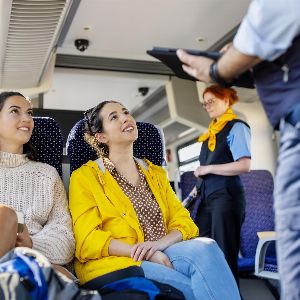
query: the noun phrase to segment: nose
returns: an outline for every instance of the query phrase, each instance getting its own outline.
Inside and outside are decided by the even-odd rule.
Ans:
[[[206,103],[204,101],[202,105],[204,109],[208,109],[207,108],[212,106],[212,103]]]
[[[30,115],[26,112],[22,114],[22,122],[27,122],[27,123],[32,121],[32,116]]]
[[[128,114],[124,114],[122,118],[122,122],[125,123],[129,121],[130,117],[130,115]]]

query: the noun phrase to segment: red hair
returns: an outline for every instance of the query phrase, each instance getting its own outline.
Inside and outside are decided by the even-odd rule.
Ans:
[[[203,93],[202,96],[204,99],[204,95],[208,92],[212,93],[213,95],[222,100],[228,99],[229,101],[229,106],[231,106],[237,102],[238,102],[239,98],[235,89],[231,88],[223,88],[216,84],[215,84],[206,88]]]

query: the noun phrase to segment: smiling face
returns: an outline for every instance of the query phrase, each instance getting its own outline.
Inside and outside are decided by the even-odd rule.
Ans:
[[[229,100],[225,98],[226,99],[221,99],[217,97],[212,93],[210,92],[206,92],[203,97],[204,99],[203,106],[206,110],[208,113],[210,118],[214,119],[215,118],[217,119],[221,117],[226,111],[229,107]]]
[[[107,103],[100,112],[100,117],[103,123],[103,132],[99,133],[96,133],[95,137],[96,137],[98,141],[102,143],[107,144],[109,148],[115,145],[124,145],[133,143],[138,137],[138,133],[136,123],[134,119],[129,112],[124,106],[119,103]]]
[[[28,142],[32,134],[34,124],[32,116],[32,108],[31,104],[28,100],[21,96],[16,95],[7,98],[4,103],[0,112],[0,151],[23,154],[23,145]]]

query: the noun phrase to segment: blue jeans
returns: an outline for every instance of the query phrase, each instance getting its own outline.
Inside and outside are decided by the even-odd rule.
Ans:
[[[300,161],[300,122],[292,124],[290,122],[283,119],[280,125],[281,138],[280,141],[280,149],[278,161],[277,172],[275,180],[274,201],[275,212],[276,230],[278,234],[277,245],[277,251],[279,270],[281,281],[281,291],[282,299],[287,300],[300,300]]]
[[[233,300],[240,299],[239,292],[235,281],[222,252],[214,240],[207,238],[197,238],[192,240],[180,242],[169,247],[164,252],[169,258],[174,268],[174,270],[165,266],[147,261],[143,261],[141,265],[147,278],[169,284],[183,292],[184,296],[188,300]]]

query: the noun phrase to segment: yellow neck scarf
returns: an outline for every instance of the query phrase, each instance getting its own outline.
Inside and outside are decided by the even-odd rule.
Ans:
[[[232,119],[237,119],[237,116],[236,116],[231,108],[228,108],[224,114],[218,119],[220,120],[213,119],[213,120],[210,124],[207,132],[203,134],[198,138],[198,142],[203,142],[209,139],[208,142],[208,147],[211,152],[215,151],[216,143],[216,134],[218,134],[225,126],[228,122],[234,120]]]

